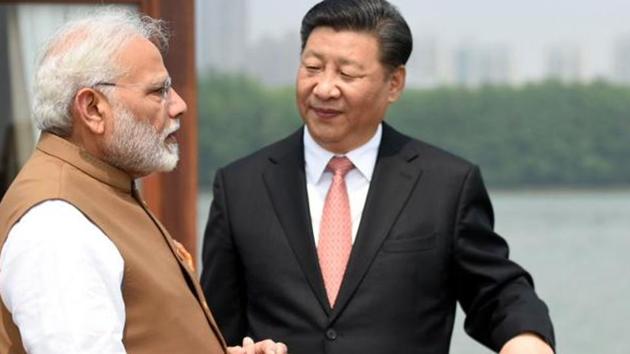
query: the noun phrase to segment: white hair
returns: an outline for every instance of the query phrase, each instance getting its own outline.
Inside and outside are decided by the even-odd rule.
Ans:
[[[74,97],[79,89],[93,86],[101,82],[114,82],[126,73],[124,66],[116,62],[116,53],[131,39],[141,37],[149,40],[156,45],[163,54],[167,50],[168,34],[162,21],[124,9],[108,7],[101,7],[96,11],[78,20],[68,22],[56,32],[43,49],[34,80],[33,115],[38,128],[62,136],[68,136],[72,129],[72,117],[70,113]]]

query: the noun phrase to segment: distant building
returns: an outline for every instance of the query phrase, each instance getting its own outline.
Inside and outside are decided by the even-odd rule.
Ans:
[[[514,80],[511,51],[509,47],[505,45],[498,44],[496,45],[490,45],[484,48],[484,52],[482,56],[480,65],[481,77],[481,83],[486,84],[512,84]]]
[[[419,38],[414,40],[413,51],[406,66],[407,68],[407,86],[426,88],[435,87],[446,83],[444,75],[443,58],[440,51],[439,43],[436,38],[427,36]]]
[[[293,85],[295,82],[300,56],[300,39],[299,34],[295,31],[291,31],[278,38],[266,37],[259,40],[248,49],[248,58],[251,58],[245,71],[249,75],[261,81],[264,85],[271,86],[282,86]]]
[[[467,42],[455,49],[453,55],[453,78],[454,84],[469,87],[476,87],[489,84],[496,85],[506,85],[514,83],[514,76],[512,66],[512,61],[511,50],[505,45],[498,44],[494,45],[481,45],[474,42]]]
[[[248,0],[196,0],[196,33],[197,48],[196,59],[198,72],[203,73],[214,70],[220,72],[238,72],[244,70],[247,51],[248,23]]]
[[[566,43],[554,45],[548,48],[546,55],[546,78],[552,79],[567,83],[577,82],[581,82],[584,80],[583,69],[583,61],[581,52],[579,46]]]
[[[630,84],[630,34],[618,37],[615,43],[613,51],[613,59],[612,81],[623,84]]]

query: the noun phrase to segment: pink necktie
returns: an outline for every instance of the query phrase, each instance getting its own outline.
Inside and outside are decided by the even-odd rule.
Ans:
[[[345,180],[345,175],[354,168],[352,162],[345,157],[333,157],[330,161],[327,168],[333,172],[333,179],[325,201],[321,220],[319,240],[317,248],[320,266],[330,305],[334,306],[338,292],[340,288],[350,254],[352,245],[351,235],[352,229],[349,201]]]

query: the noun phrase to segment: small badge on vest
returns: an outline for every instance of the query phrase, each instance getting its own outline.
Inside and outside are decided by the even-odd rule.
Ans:
[[[176,240],[172,239],[173,243],[175,247],[176,254],[180,261],[187,266],[190,270],[194,272],[195,270],[193,259],[191,255],[181,243]]]

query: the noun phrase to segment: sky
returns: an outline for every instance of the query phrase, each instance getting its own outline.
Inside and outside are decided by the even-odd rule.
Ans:
[[[588,77],[605,75],[610,71],[611,55],[614,42],[619,36],[630,35],[630,0],[530,0],[526,1],[496,0],[444,0],[438,1],[416,0],[391,0],[400,10],[412,29],[415,38],[433,36],[444,46],[451,47],[468,40],[483,44],[505,44],[512,50],[514,62],[522,76],[535,77],[542,75],[544,58],[543,53],[553,45],[573,45],[580,48],[584,64],[584,74]],[[277,37],[289,32],[298,32],[301,18],[317,1],[309,0],[249,0],[250,39],[255,40],[267,36]]]

